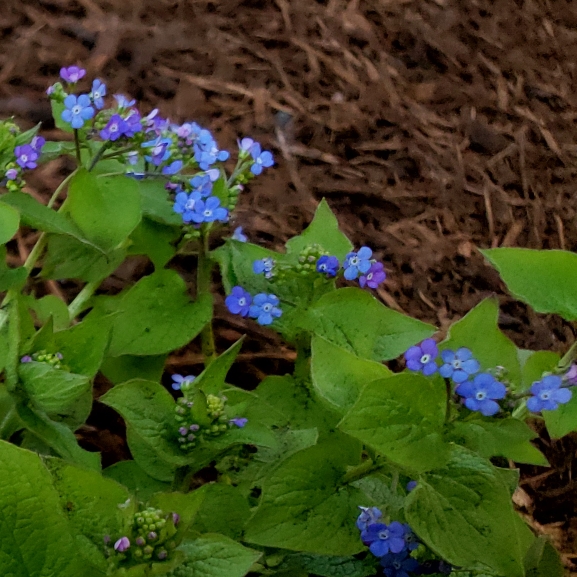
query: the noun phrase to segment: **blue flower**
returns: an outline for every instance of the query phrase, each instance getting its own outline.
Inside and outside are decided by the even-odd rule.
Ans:
[[[175,374],[171,376],[173,381],[171,386],[173,390],[181,390],[181,388],[188,389],[188,384],[193,383],[196,377],[192,376],[188,376],[184,377],[179,374]]]
[[[212,181],[209,174],[199,174],[190,179],[190,183],[193,188],[201,194],[201,196],[205,198],[211,195],[213,187]]]
[[[237,427],[242,428],[247,424],[248,420],[249,419],[245,418],[236,417],[232,419],[230,419],[229,423],[230,425],[234,425]]]
[[[429,376],[435,373],[437,369],[437,366],[435,360],[438,355],[438,349],[436,343],[433,339],[425,339],[418,345],[410,347],[405,353],[404,356],[408,370],[415,371],[422,371],[425,376]]]
[[[16,146],[14,150],[14,154],[16,158],[16,163],[22,168],[29,169],[33,169],[37,167],[36,161],[38,158],[38,152],[33,148],[31,144],[23,144],[25,145]]]
[[[247,237],[243,232],[243,228],[244,227],[240,226],[236,228],[235,229],[231,238],[234,240],[241,242],[247,242],[248,238]]]
[[[405,527],[399,521],[394,521],[389,525],[378,523],[369,525],[361,534],[361,539],[365,545],[368,545],[371,552],[377,557],[381,557],[389,553],[400,553],[405,547],[405,542],[404,538],[405,532]]]
[[[150,148],[150,155],[145,155],[145,159],[149,162],[152,162],[155,166],[159,166],[171,156],[171,152],[168,147],[172,144],[171,138],[163,138],[159,136],[157,139],[146,142],[141,145],[144,148]]]
[[[278,308],[279,298],[272,294],[259,293],[254,298],[249,310],[249,316],[256,319],[258,324],[263,325],[270,325],[273,321],[274,318],[279,318],[282,314],[282,310]]]
[[[61,78],[67,82],[74,84],[84,77],[87,71],[77,66],[70,66],[61,68],[60,73]]]
[[[175,201],[173,207],[174,212],[182,215],[183,222],[188,223],[193,221],[195,205],[201,200],[199,192],[195,192],[188,194],[182,191],[176,194]]]
[[[358,506],[361,511],[358,517],[356,523],[357,528],[362,531],[367,529],[369,525],[377,523],[382,516],[382,512],[376,507],[364,507]]]
[[[226,151],[221,151],[219,150],[216,142],[209,131],[203,128],[199,133],[193,146],[195,157],[196,160],[202,170],[207,170],[217,161],[226,161],[229,157],[229,153]]]
[[[558,405],[567,403],[572,397],[572,391],[561,386],[563,382],[561,377],[556,375],[549,375],[544,377],[539,381],[533,383],[530,389],[532,396],[527,401],[527,406],[529,410],[536,413],[545,410],[553,410],[557,409]]]
[[[142,131],[141,116],[139,112],[135,109],[130,110],[125,119],[127,126],[125,133],[127,137],[131,138],[137,133]]]
[[[472,353],[469,349],[462,347],[455,352],[451,350],[445,350],[441,352],[441,357],[445,363],[439,369],[439,374],[445,378],[450,378],[457,384],[465,381],[472,375],[476,373],[480,370],[480,365],[478,361],[472,357]]]
[[[265,278],[270,279],[273,275],[273,271],[275,263],[273,259],[269,257],[265,257],[265,258],[257,260],[253,262],[253,272],[256,274],[260,274],[264,273]]]
[[[340,264],[338,258],[334,256],[323,255],[317,260],[316,267],[316,271],[319,273],[326,274],[327,277],[335,277],[340,267]]]
[[[183,161],[181,160],[175,160],[169,165],[162,168],[162,174],[167,175],[172,175],[177,173],[182,169],[183,165]]]
[[[414,490],[417,486],[417,481],[415,480],[411,480],[406,484],[406,488],[407,492],[410,492]]]
[[[261,151],[261,147],[260,144],[255,142],[250,149],[250,153],[254,161],[250,168],[252,173],[257,176],[261,174],[263,170],[263,168],[267,168],[273,166],[274,160],[272,153],[269,151]]]
[[[95,107],[99,110],[104,107],[104,102],[103,98],[106,94],[106,86],[100,79],[94,79],[91,92],[89,94],[93,102]]]
[[[252,147],[255,143],[256,142],[252,139],[247,137],[244,138],[238,142],[239,152],[241,157],[245,157],[249,155]]]
[[[192,220],[198,224],[205,222],[221,221],[226,222],[228,215],[228,210],[220,206],[220,199],[214,196],[211,196],[206,199],[196,201],[193,209]],[[193,192],[192,194],[196,194],[201,195],[197,192]]]
[[[408,551],[412,551],[418,548],[420,544],[417,537],[409,525],[405,523],[404,525],[405,529],[405,533],[404,538],[406,547]]]
[[[108,122],[104,128],[100,132],[100,136],[103,140],[107,140],[113,142],[125,135],[129,127],[125,120],[118,114],[113,114],[110,118]]]
[[[410,573],[414,572],[419,566],[418,561],[410,556],[408,551],[403,551],[399,553],[389,553],[381,558],[381,564],[383,568],[384,575],[387,577],[410,577]]]
[[[239,314],[243,317],[246,317],[249,311],[252,300],[250,293],[239,286],[232,287],[231,294],[225,298],[225,304],[230,312],[233,314]]]
[[[117,103],[119,109],[124,109],[132,107],[136,102],[136,100],[130,100],[125,96],[121,94],[117,94],[113,96]]]
[[[486,416],[491,416],[496,414],[501,409],[496,401],[504,398],[507,392],[505,385],[495,379],[494,376],[488,373],[481,373],[476,375],[473,381],[466,381],[458,385],[454,391],[465,399],[465,406],[472,411],[477,411]]]
[[[94,116],[94,109],[91,105],[91,101],[89,95],[83,94],[77,97],[71,94],[64,99],[65,108],[60,117],[67,123],[71,124],[72,128],[77,129],[82,128],[85,122]]]
[[[45,138],[44,138],[40,136],[34,136],[30,143],[30,146],[39,154],[40,154],[42,149],[46,142]]]
[[[354,280],[362,273],[364,274],[368,272],[371,267],[371,262],[372,250],[368,247],[364,246],[359,249],[359,252],[352,252],[347,255],[343,266],[345,270],[344,273],[344,277],[348,280]]]

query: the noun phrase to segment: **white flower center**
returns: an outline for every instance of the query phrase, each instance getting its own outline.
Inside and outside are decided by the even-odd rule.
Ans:
[[[78,105],[75,105],[72,109],[72,114],[75,115],[79,115],[81,112],[82,111],[82,107]]]
[[[421,357],[420,361],[422,364],[426,364],[430,362],[431,358],[431,355],[429,354],[425,354]]]
[[[486,395],[486,392],[484,391],[480,391],[476,393],[475,398],[480,401],[485,399]]]
[[[453,368],[456,370],[461,369],[462,365],[461,361],[459,359],[455,359],[452,363]]]
[[[115,123],[111,125],[109,129],[110,132],[117,132],[118,130],[118,125]]]
[[[540,397],[542,401],[543,400],[549,400],[551,395],[552,394],[548,391],[544,391],[546,392],[541,393]]]
[[[380,539],[385,540],[389,538],[389,534],[388,530],[383,530],[378,533],[379,540]]]
[[[195,205],[195,201],[191,199],[190,199],[186,202],[185,207],[185,209],[189,210],[193,210]]]
[[[24,154],[22,154],[21,157],[22,162],[26,163],[28,160],[28,156]]]
[[[238,305],[242,307],[243,305],[244,307],[246,303],[246,299],[243,297],[238,300]]]
[[[370,274],[367,274],[366,278],[369,282],[373,277],[373,273],[368,273]]]
[[[210,217],[212,214],[212,210],[208,209],[206,209],[203,214],[206,217]]]
[[[350,262],[350,265],[355,266],[357,266],[358,265],[360,261],[358,257],[354,256],[356,257],[352,257],[349,262]]]
[[[269,303],[267,303],[263,305],[262,308],[263,311],[268,313],[269,312],[272,310],[272,305]]]

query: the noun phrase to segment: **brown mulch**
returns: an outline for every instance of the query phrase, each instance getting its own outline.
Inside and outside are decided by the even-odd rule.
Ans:
[[[178,121],[195,120],[214,130],[222,147],[233,148],[236,138],[249,134],[274,152],[279,165],[255,182],[241,200],[236,219],[253,240],[277,248],[309,222],[318,200],[325,196],[353,243],[370,245],[385,263],[390,277],[378,296],[389,306],[445,329],[486,296],[497,292],[502,306],[501,326],[519,347],[564,351],[575,337],[571,326],[555,316],[538,315],[508,296],[496,273],[484,261],[475,247],[512,246],[577,250],[575,179],[577,173],[575,127],[577,116],[577,6],[569,0],[197,0],[26,0],[4,0],[0,16],[0,116],[14,114],[24,126],[43,120],[48,135],[54,137],[44,91],[57,77],[61,65],[82,64],[108,82],[109,93],[125,92]],[[536,528],[551,535],[564,554],[566,564],[577,561],[577,521],[574,473],[577,436],[553,442],[545,436],[539,441],[553,468],[524,468],[524,482],[515,499]],[[268,373],[289,370],[294,354],[268,331],[232,321],[221,305],[218,309],[219,344],[223,348],[248,329],[249,338],[234,374],[237,382],[254,383]],[[60,178],[66,162],[43,166],[30,181],[30,193],[44,196]],[[170,359],[175,369],[197,371],[200,360],[196,348],[189,348]],[[138,271],[138,262],[112,279],[117,291]],[[33,238],[25,237],[13,246],[15,258],[22,257]],[[46,290],[66,295],[78,286],[53,283]]]

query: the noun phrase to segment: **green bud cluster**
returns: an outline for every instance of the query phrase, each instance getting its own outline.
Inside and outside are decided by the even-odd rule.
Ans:
[[[299,254],[298,263],[295,268],[300,275],[306,276],[312,273],[316,273],[316,264],[319,258],[323,256],[330,254],[322,248],[324,247],[317,244],[306,246]]]
[[[49,365],[56,369],[65,369],[66,367],[62,362],[63,358],[62,354],[58,352],[54,353],[49,353],[45,350],[41,350],[31,355],[32,360],[37,362],[41,362]]]
[[[172,539],[176,532],[171,515],[163,513],[162,510],[152,507],[148,507],[134,515],[134,546],[133,557],[138,560],[147,561],[152,559],[162,561],[168,559],[170,552],[175,548],[176,544]]]
[[[186,451],[195,447],[200,426],[194,422],[194,418],[192,414],[193,402],[186,397],[180,397],[177,401],[175,409],[175,420],[178,426],[178,442],[181,449]]]
[[[51,86],[49,97],[51,101],[53,101],[62,104],[68,94],[65,90],[61,82],[57,82]]]

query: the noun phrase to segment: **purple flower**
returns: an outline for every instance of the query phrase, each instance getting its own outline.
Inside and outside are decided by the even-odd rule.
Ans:
[[[359,284],[363,289],[366,285],[370,288],[375,289],[386,279],[386,275],[383,264],[380,262],[373,262],[371,266],[367,273],[359,277]]]
[[[89,95],[83,94],[77,97],[74,95],[68,95],[64,101],[65,108],[61,116],[64,121],[71,124],[72,128],[77,129],[82,128],[85,122],[93,117],[94,113],[94,109],[91,105],[91,101]]]
[[[563,379],[571,385],[577,385],[577,366],[576,364],[572,364],[570,368],[567,372],[563,377]]]
[[[326,274],[327,278],[336,276],[339,269],[340,265],[338,258],[334,256],[323,255],[317,260],[316,267],[316,271],[322,274]]]
[[[403,551],[398,553],[389,553],[381,558],[381,564],[383,568],[383,572],[386,577],[410,577],[410,573],[414,572],[418,568],[419,564],[417,560],[409,556],[409,551]]]
[[[496,401],[504,398],[507,392],[505,385],[495,379],[494,376],[488,373],[480,373],[474,377],[473,381],[467,381],[463,382],[456,387],[455,392],[465,399],[465,406],[472,411],[477,411],[486,416],[491,416],[496,414],[501,409]]]
[[[30,141],[30,146],[39,154],[40,154],[42,149],[45,144],[46,140],[43,137],[39,136],[34,136],[31,142]]]
[[[357,528],[362,531],[367,529],[369,525],[377,523],[382,516],[381,510],[376,507],[366,507],[358,506],[361,511],[358,517],[356,523]]]
[[[129,541],[128,537],[124,536],[117,540],[115,544],[114,543],[114,548],[116,551],[123,552],[129,549],[130,545],[130,541]]]
[[[181,160],[174,160],[170,165],[163,167],[162,172],[162,174],[167,175],[172,175],[177,173],[182,169],[183,165],[183,161]]]
[[[16,158],[16,162],[21,168],[34,169],[37,165],[35,161],[38,159],[38,154],[36,150],[29,144],[24,145],[16,146],[14,150],[14,154]]]
[[[407,492],[411,492],[412,491],[416,488],[417,484],[417,481],[415,480],[411,480],[406,484],[406,488]]]
[[[265,258],[257,260],[253,262],[253,272],[256,274],[264,274],[265,278],[270,279],[273,275],[273,273],[275,262],[272,258],[266,256]]]
[[[372,250],[368,247],[364,246],[359,249],[359,252],[351,252],[347,254],[343,267],[345,268],[344,277],[348,280],[354,280],[361,274],[368,273],[371,267],[371,262]]]
[[[282,310],[276,305],[279,305],[279,301],[278,297],[272,294],[259,293],[254,297],[253,302],[249,309],[249,316],[257,320],[257,323],[264,326],[272,324],[274,318],[279,318],[282,314]]]
[[[451,350],[445,350],[440,353],[444,363],[439,369],[440,375],[445,378],[450,378],[457,384],[465,381],[472,375],[476,373],[480,370],[480,365],[478,361],[474,359],[472,353],[469,349],[462,347],[455,352]]]
[[[135,541],[136,545],[140,547],[144,546],[146,542],[144,538],[140,536],[138,537],[137,537]]]
[[[104,106],[104,102],[103,98],[106,94],[106,86],[100,79],[95,79],[93,82],[91,91],[89,94],[96,109],[101,110]]]
[[[234,240],[241,242],[247,242],[248,238],[247,237],[243,232],[243,228],[244,227],[240,226],[236,228],[235,229],[231,238]]]
[[[213,186],[210,175],[206,174],[199,174],[190,179],[190,183],[194,190],[198,191],[203,198],[210,196],[212,192]]]
[[[230,312],[233,314],[239,314],[243,317],[247,316],[249,312],[250,306],[252,303],[252,298],[249,292],[245,291],[241,286],[232,287],[231,294],[225,298],[225,304]]]
[[[229,422],[230,425],[234,425],[237,427],[242,428],[247,424],[248,420],[247,418],[241,418],[237,417],[232,419]]]
[[[174,525],[177,526],[180,521],[180,516],[178,513],[174,512],[172,514],[172,520]]]
[[[261,147],[259,143],[254,143],[250,149],[250,153],[253,158],[254,162],[250,168],[252,173],[257,176],[261,174],[264,168],[272,167],[274,163],[273,154],[269,151],[261,151]]]
[[[228,210],[220,206],[220,199],[214,196],[211,196],[206,199],[196,201],[193,211],[192,218],[193,221],[198,224],[205,222],[221,221],[226,222],[228,215]],[[200,193],[191,193],[195,195]]]
[[[144,148],[150,148],[150,154],[145,156],[145,158],[148,162],[152,162],[155,166],[159,166],[169,158],[171,154],[169,147],[172,143],[171,139],[167,138],[163,138],[159,136],[157,139],[146,142],[141,145]]]
[[[176,194],[175,201],[173,207],[174,212],[182,215],[183,221],[185,223],[189,223],[193,221],[195,207],[197,203],[201,201],[200,193],[195,192],[188,194],[182,191]]]
[[[549,375],[544,377],[539,381],[533,383],[530,389],[532,396],[527,401],[527,406],[529,410],[536,413],[545,410],[553,410],[557,409],[558,405],[567,403],[572,397],[572,390],[562,387],[562,378],[556,375]]]
[[[24,355],[20,360],[21,363],[28,363],[33,361],[32,357],[29,355]]]
[[[5,176],[7,180],[11,180],[12,181],[17,179],[18,175],[18,170],[14,168],[13,168],[6,170]]]
[[[139,112],[135,109],[131,109],[124,119],[127,125],[127,128],[124,135],[131,139],[136,133],[142,132],[141,116]]]
[[[239,151],[245,155],[249,154],[252,147],[255,143],[253,139],[246,137],[239,141],[238,143]]]
[[[196,377],[192,376],[188,376],[184,377],[179,374],[175,374],[171,376],[173,381],[171,386],[173,390],[181,390],[181,388],[188,389],[188,384],[193,383]]]
[[[100,137],[104,140],[108,140],[113,142],[125,135],[129,127],[125,120],[118,114],[113,114],[110,118],[108,122],[104,128],[100,132]]]
[[[378,523],[370,524],[361,534],[361,539],[365,545],[368,545],[371,552],[377,557],[381,557],[389,553],[400,553],[405,547],[405,542],[404,538],[405,532],[405,527],[399,521],[394,521],[389,525]]]
[[[438,355],[438,349],[435,341],[429,338],[424,340],[418,345],[410,347],[405,353],[404,356],[408,370],[415,371],[422,371],[425,376],[429,376],[433,374],[437,371],[437,366],[435,360]]]
[[[67,82],[72,83],[72,84],[76,83],[85,76],[86,70],[81,68],[77,66],[70,66],[61,68],[60,73],[60,77]]]

